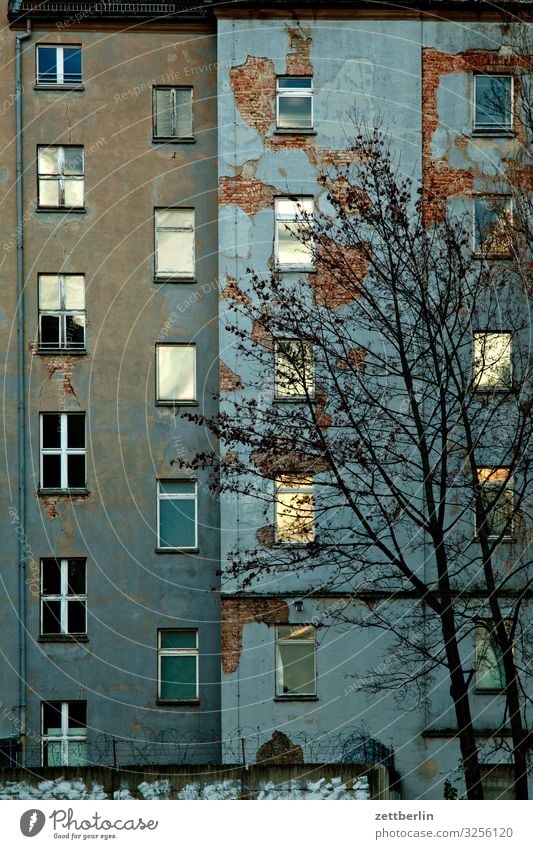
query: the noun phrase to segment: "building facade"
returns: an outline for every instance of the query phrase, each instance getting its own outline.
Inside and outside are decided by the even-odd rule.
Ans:
[[[264,274],[281,262],[287,273],[301,274],[306,262],[286,237],[294,217],[294,197],[318,210],[326,201],[320,175],[349,165],[353,110],[370,123],[380,118],[391,131],[404,168],[427,193],[428,227],[448,203],[475,217],[477,199],[497,193],[521,140],[512,119],[519,88],[512,29],[499,13],[467,3],[378,4],[339,2],[326,11],[313,4],[210,3],[112,4],[38,4],[26,0],[10,4],[2,44],[2,271],[5,460],[2,470],[2,707],[0,738],[22,741],[27,765],[96,763],[249,763],[273,758],[312,763],[346,759],[395,765],[403,798],[442,798],[444,781],[456,775],[460,753],[450,718],[449,684],[444,677],[431,685],[431,700],[399,709],[392,693],[364,696],[353,683],[387,657],[386,639],[334,620],[345,595],[327,590],[327,577],[290,569],[247,584],[225,573],[233,552],[263,544],[276,524],[253,499],[231,493],[213,497],[206,474],[187,472],[187,462],[214,445],[209,431],[181,414],[216,415],[218,390],[223,400],[246,391],[249,363],[238,352],[228,310],[245,292],[251,270]],[[497,76],[505,102],[498,112],[507,132],[495,132],[482,100],[487,76]],[[475,695],[480,735],[490,736],[501,718],[501,702],[482,692]],[[503,752],[493,793],[502,795],[510,758]],[[336,299],[329,280],[315,275],[312,284],[326,301]],[[259,406],[274,402],[274,371],[265,380]],[[17,324],[22,304],[23,350],[17,350]],[[16,98],[17,50],[21,69]]]

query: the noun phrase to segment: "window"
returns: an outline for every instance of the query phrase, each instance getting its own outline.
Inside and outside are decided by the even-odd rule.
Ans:
[[[505,688],[505,676],[502,653],[495,636],[493,620],[484,620],[477,623],[475,631],[475,640],[476,662],[475,679],[476,689],[480,691],[499,691]],[[505,622],[508,632],[511,626],[511,620]]]
[[[194,240],[195,213],[193,209],[160,209],[155,211],[155,272],[156,278],[179,278],[192,279],[195,273]]]
[[[312,129],[313,125],[313,82],[311,77],[286,76],[277,78],[277,129],[291,129],[295,130]]]
[[[283,543],[307,543],[314,540],[314,507],[313,480],[312,476],[292,475],[285,475],[276,482],[276,542]]]
[[[85,284],[83,275],[73,274],[40,274],[38,278],[39,302],[39,347],[43,350],[57,350],[64,349],[73,352],[85,350]]]
[[[164,629],[158,631],[158,700],[172,702],[198,700],[199,696],[198,679],[199,656],[198,645],[198,630],[170,629]]]
[[[85,489],[86,483],[85,413],[42,413],[41,418],[41,489]]]
[[[474,75],[474,130],[481,133],[493,133],[511,131],[513,123],[513,78],[508,75]]]
[[[276,626],[276,696],[295,698],[305,696],[316,696],[315,628],[309,625]]]
[[[157,344],[156,349],[157,354],[156,367],[156,401],[163,403],[191,403],[196,401],[196,345],[164,344]]]
[[[193,134],[192,88],[174,87],[154,87],[153,92],[153,131],[154,139],[170,140],[179,139],[191,139]]]
[[[474,383],[476,389],[493,389],[509,387],[511,378],[511,333],[479,332],[474,334]]]
[[[82,61],[81,46],[71,45],[37,45],[37,83],[45,85],[79,85],[82,81]]]
[[[484,255],[505,257],[509,256],[511,248],[512,204],[511,198],[505,196],[493,197],[482,197],[474,199],[474,250],[477,254]]]
[[[295,339],[277,340],[275,344],[275,394],[277,399],[299,399],[303,397],[314,395],[313,352],[313,346],[308,342]]]
[[[478,468],[477,472],[481,490],[481,496],[484,509],[486,513],[486,530],[489,536],[494,537],[504,536],[509,538],[512,534],[513,501],[512,479],[509,468]]]
[[[197,486],[195,481],[179,480],[158,481],[158,539],[157,546],[161,549],[188,549],[197,547]]]
[[[54,701],[42,703],[42,760],[43,766],[82,766],[88,764],[87,741],[87,709],[85,701],[73,701],[67,702]]]
[[[515,779],[513,766],[500,764],[485,764],[480,766],[484,800],[515,800],[516,796],[514,788]]]
[[[38,207],[43,208],[56,208],[67,209],[84,208],[84,163],[83,146],[38,146]]]
[[[67,559],[45,558],[41,560],[41,635],[86,635],[86,564],[84,559]]]
[[[275,203],[275,216],[276,220],[275,241],[275,252],[277,267],[290,270],[312,269],[313,257],[312,230],[313,200],[309,198],[276,198]]]

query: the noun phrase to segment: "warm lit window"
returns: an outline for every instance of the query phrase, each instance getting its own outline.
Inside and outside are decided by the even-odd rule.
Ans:
[[[511,247],[512,225],[513,215],[511,198],[504,196],[492,196],[488,197],[479,197],[474,200],[474,249],[477,254],[506,257],[510,254]]]
[[[194,209],[159,209],[155,211],[155,272],[156,278],[193,279],[195,271],[194,246],[194,237],[195,215]]]
[[[276,696],[281,697],[295,698],[305,696],[316,696],[315,626],[302,625],[281,625],[276,627]]]
[[[313,82],[311,77],[285,76],[277,78],[277,128],[282,129],[291,129],[295,130],[312,129],[313,125]]]
[[[43,350],[52,350],[65,349],[73,352],[85,349],[85,289],[84,276],[76,274],[40,274],[38,278],[39,294],[39,347]]]
[[[160,344],[156,346],[157,355],[156,368],[156,378],[157,388],[156,401],[166,403],[190,403],[196,401],[196,347],[192,345],[170,344]]]
[[[480,483],[481,497],[486,518],[485,526],[488,536],[495,537],[503,536],[508,537],[512,536],[512,522],[514,505],[512,485],[512,479],[509,468],[487,468],[477,468],[478,479]]]
[[[82,57],[81,46],[71,45],[37,45],[37,83],[43,85],[79,85],[82,81]]]
[[[480,332],[474,334],[474,384],[477,389],[489,389],[509,387],[511,376],[511,333]]]
[[[84,489],[86,485],[86,458],[85,413],[41,413],[41,489]]]
[[[475,673],[476,689],[480,691],[501,691],[505,686],[505,676],[502,653],[496,638],[493,620],[484,620],[476,623],[475,634],[476,668]],[[511,626],[510,620],[505,622],[508,632]]]
[[[87,706],[85,701],[73,701],[69,702],[54,701],[42,703],[42,764],[49,767],[60,766],[85,766],[88,760],[87,745]]]
[[[313,477],[302,475],[285,475],[276,481],[276,524],[276,541],[280,543],[308,543],[314,539],[314,508]]]
[[[75,558],[62,559],[50,558],[42,558],[41,563],[41,635],[81,635],[86,634],[86,560]]]
[[[276,198],[275,203],[275,249],[276,263],[279,268],[288,270],[313,269],[312,220],[314,206],[311,198]]]
[[[474,75],[474,130],[487,133],[507,131],[511,130],[513,125],[513,78],[508,75]]]
[[[181,480],[158,481],[158,537],[157,548],[162,549],[188,549],[197,547],[197,486],[195,481]]]
[[[153,127],[154,139],[167,140],[187,139],[192,138],[193,130],[192,95],[193,91],[191,87],[154,87],[153,92]]]
[[[314,395],[313,347],[309,342],[293,339],[275,341],[275,396],[280,399],[299,399]]]
[[[38,151],[38,204],[39,208],[62,209],[84,208],[84,161],[83,146],[39,146]]]
[[[199,669],[198,631],[181,629],[163,629],[158,632],[158,700],[171,702],[197,700],[199,696]]]

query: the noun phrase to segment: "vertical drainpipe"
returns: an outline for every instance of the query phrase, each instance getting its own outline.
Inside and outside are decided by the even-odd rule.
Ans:
[[[25,457],[26,453],[25,434],[25,417],[24,330],[24,273],[22,193],[23,184],[22,125],[22,100],[23,90],[21,68],[22,41],[31,36],[31,21],[27,20],[27,31],[15,37],[15,71],[16,81],[15,90],[16,112],[16,178],[17,200],[17,287],[18,337],[17,358],[18,380],[18,470],[19,474],[18,501],[19,521],[22,531],[19,535],[18,549],[19,567],[19,692],[21,765],[25,767],[26,755],[26,663],[27,651],[26,628],[26,557],[25,552],[26,530],[26,480]]]

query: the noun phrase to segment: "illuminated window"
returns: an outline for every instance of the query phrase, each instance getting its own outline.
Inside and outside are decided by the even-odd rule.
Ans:
[[[39,349],[44,350],[56,350],[65,349],[73,352],[85,350],[85,283],[83,275],[73,274],[40,274],[38,278],[39,294]]]
[[[276,541],[280,543],[307,543],[314,540],[314,505],[313,480],[312,476],[292,475],[285,475],[276,481]]]
[[[288,270],[313,269],[312,226],[313,200],[309,198],[276,198],[275,203],[275,216],[276,220],[275,241],[275,255],[278,268]]]
[[[498,537],[502,535],[506,537],[512,536],[512,524],[514,503],[512,485],[512,479],[508,468],[478,468],[477,472],[480,484],[482,501],[486,518],[486,530],[489,537]]]
[[[474,200],[474,249],[477,254],[499,257],[509,257],[511,248],[511,232],[513,211],[511,198],[502,196],[498,197],[492,196],[490,197],[479,197]]]
[[[157,387],[156,400],[163,403],[191,403],[196,401],[196,349],[194,345],[160,344],[155,347],[157,352],[156,371],[156,383]]]
[[[291,129],[295,130],[312,129],[313,125],[313,82],[311,77],[285,76],[277,78],[277,128],[282,129]]]
[[[83,146],[38,146],[38,207],[48,209],[69,209],[84,208],[84,159]]]
[[[163,629],[158,631],[158,699],[162,701],[182,701],[197,700],[199,696],[199,670],[198,630],[172,629]]]
[[[42,760],[43,766],[83,766],[87,764],[87,705],[85,701],[73,701],[69,702],[53,701],[42,703]]]
[[[508,75],[474,75],[474,97],[475,101],[474,114],[474,130],[480,133],[489,133],[507,131],[512,130],[513,120],[513,78]]]
[[[159,209],[155,211],[155,278],[170,279],[193,279],[195,271],[195,248],[194,241],[195,213],[194,209]]]
[[[294,698],[316,695],[316,652],[315,627],[310,625],[285,625],[276,627],[276,696]]]
[[[298,399],[314,395],[313,352],[313,346],[305,341],[293,339],[275,341],[275,394],[278,399]]]
[[[511,333],[478,332],[474,334],[474,384],[477,389],[487,389],[509,387],[511,376]]]

